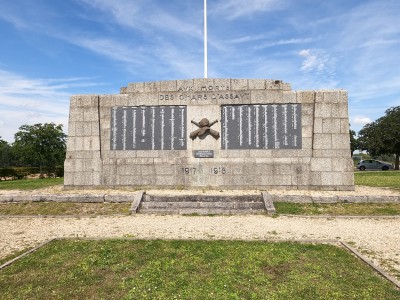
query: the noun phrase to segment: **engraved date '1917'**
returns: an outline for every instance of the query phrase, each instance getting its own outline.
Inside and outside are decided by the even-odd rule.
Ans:
[[[183,175],[190,175],[203,174],[202,170],[197,168],[198,167],[182,167],[181,170]],[[223,167],[211,167],[206,169],[204,169],[208,171],[207,174],[219,175],[223,175],[227,173],[227,172],[226,168],[222,166]]]

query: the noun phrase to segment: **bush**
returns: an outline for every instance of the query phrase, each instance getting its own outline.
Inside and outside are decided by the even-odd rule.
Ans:
[[[0,168],[0,178],[6,180],[7,178],[18,179],[22,179],[30,174],[23,168],[18,168],[8,167],[6,168]]]
[[[41,168],[37,167],[27,166],[29,167],[8,167],[0,168],[0,180],[6,180],[10,178],[14,180],[17,179],[21,179],[25,178],[30,175],[34,174],[38,174],[40,173],[40,169]],[[60,177],[60,178],[64,177],[64,168],[61,164],[61,166],[57,166],[53,169],[50,169],[46,167],[43,167],[42,170],[44,174],[47,174],[47,177]]]

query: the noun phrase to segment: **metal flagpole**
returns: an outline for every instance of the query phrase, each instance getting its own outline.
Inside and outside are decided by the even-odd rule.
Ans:
[[[208,76],[208,55],[207,50],[208,52],[207,45],[207,0],[204,0],[204,78],[207,78]]]

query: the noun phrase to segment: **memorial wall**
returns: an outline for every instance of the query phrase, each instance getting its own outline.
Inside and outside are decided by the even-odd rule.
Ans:
[[[302,91],[292,91],[289,84],[276,80],[234,79],[194,79],[186,80],[132,83],[121,89],[120,94],[110,95],[77,95],[71,97],[67,150],[64,184],[66,188],[163,188],[186,189],[194,188],[205,189],[269,189],[274,188],[332,190],[354,190],[353,166],[350,152],[347,92],[342,90]]]

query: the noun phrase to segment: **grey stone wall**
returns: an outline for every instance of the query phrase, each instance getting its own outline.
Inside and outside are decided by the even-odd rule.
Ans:
[[[277,188],[292,189],[343,190],[354,190],[353,166],[350,154],[348,108],[347,103],[347,92],[342,90],[292,91],[290,84],[275,80],[237,79],[193,79],[187,80],[135,83],[131,83],[121,89],[121,93],[113,95],[78,95],[71,97],[67,151],[64,183],[66,188],[99,187],[122,188],[160,188],[261,189]],[[301,104],[301,149],[266,149],[222,150],[220,140],[208,135],[193,140],[189,138],[189,133],[199,128],[191,120],[199,121],[203,118],[219,121],[211,127],[218,132],[222,133],[221,105],[243,105],[276,104]],[[148,106],[168,106],[171,105],[186,105],[187,121],[186,126],[187,150],[111,150],[111,138],[112,108],[117,107]],[[193,150],[213,150],[213,158],[196,158],[193,154]]]

